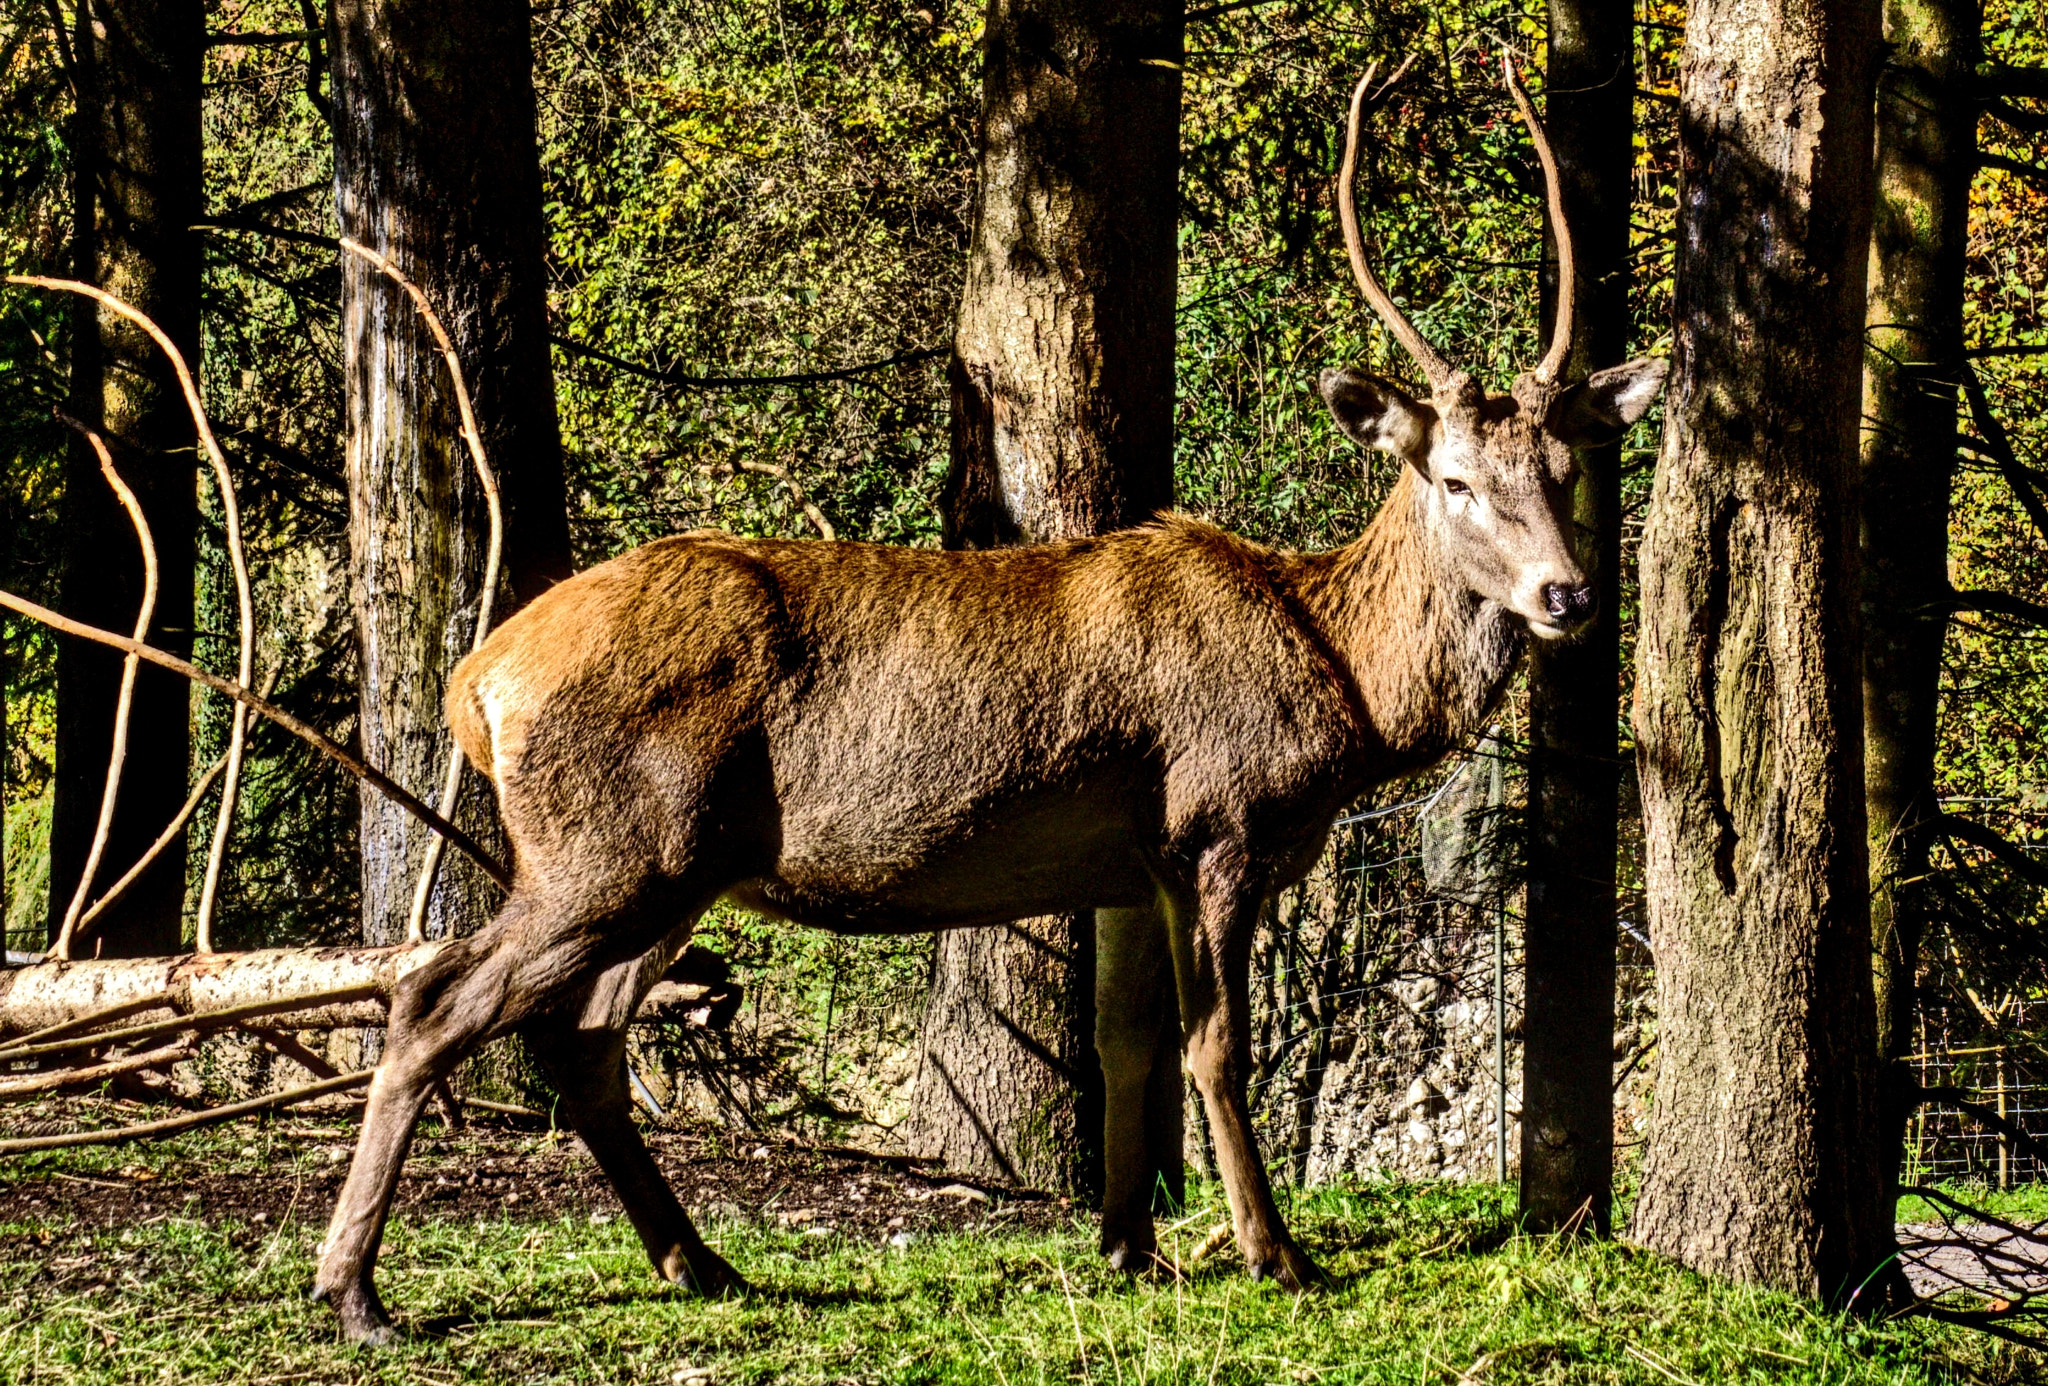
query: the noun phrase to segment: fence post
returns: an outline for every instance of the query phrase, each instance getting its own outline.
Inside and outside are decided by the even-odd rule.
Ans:
[[[1508,1084],[1505,1063],[1505,934],[1506,902],[1504,894],[1496,900],[1493,959],[1494,967],[1493,1009],[1494,1031],[1494,1062],[1496,1081],[1496,1176],[1499,1183],[1506,1183],[1508,1141],[1506,1107]]]
[[[2006,1048],[2002,1044],[1996,1051],[1996,1110],[2002,1121],[2008,1116],[2007,1099]],[[2006,1130],[2002,1126],[1997,1135],[1998,1150],[1999,1186],[2002,1191],[2011,1189],[2010,1148]]]

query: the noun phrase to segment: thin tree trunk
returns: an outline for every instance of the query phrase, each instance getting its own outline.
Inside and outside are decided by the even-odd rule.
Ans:
[[[80,5],[73,38],[81,87],[75,124],[75,274],[129,302],[163,327],[196,370],[199,360],[200,256],[193,232],[202,205],[200,104],[204,9],[192,0],[91,0]],[[104,431],[150,525],[160,564],[160,582],[150,642],[182,656],[191,652],[196,481],[195,435],[179,386],[164,356],[143,331],[81,299],[73,320],[72,413]],[[54,938],[90,853],[112,744],[121,656],[68,640],[59,649],[49,921]],[[145,668],[136,680],[122,787],[96,879],[110,882],[141,856],[185,800],[189,745],[189,685],[176,675]],[[125,631],[134,623],[143,584],[143,566],[132,528],[82,440],[67,455],[63,501],[62,610],[77,619]],[[172,953],[179,948],[185,890],[185,851],[181,843],[165,853],[81,943],[84,955],[130,956]]]
[[[337,0],[333,52],[337,201],[341,232],[389,256],[425,292],[456,342],[485,445],[502,484],[507,516],[506,566],[515,604],[569,574],[571,565],[544,301],[543,241],[528,7],[461,0]],[[432,794],[451,750],[441,703],[448,674],[472,640],[487,532],[482,492],[458,438],[455,404],[445,367],[404,293],[357,256],[341,261],[352,589],[361,658],[361,740],[366,759],[418,793]],[[427,834],[377,795],[364,795],[361,820],[363,938],[372,945],[403,940]],[[474,931],[496,908],[497,891],[465,861],[446,862],[426,923],[429,937]],[[473,774],[457,822],[476,832],[492,819],[488,793]]]
[[[991,0],[987,17],[979,196],[952,370],[952,468],[942,502],[948,546],[976,547],[1084,536],[1134,524],[1171,503],[1178,140],[1182,24],[1179,0],[1061,0],[1027,8],[1010,0]],[[960,1168],[1042,1187],[1092,1191],[1100,1175],[1100,1077],[1093,1050],[1093,919],[1081,915],[941,935],[923,1037],[923,1058],[909,1131],[910,1149]],[[1160,1098],[1155,1127],[1173,1130],[1162,1173],[1178,1187],[1179,1103]]]
[[[1914,1075],[1904,1061],[1911,1050],[1915,1010],[1914,977],[1923,927],[1921,899],[1912,881],[1924,872],[1935,815],[1934,779],[1941,655],[1947,623],[1949,508],[1955,462],[1968,202],[1975,167],[1977,106],[1974,90],[1982,21],[1977,0],[1885,0],[1884,24],[1891,55],[1877,88],[1877,204],[1872,235],[1862,470],[1865,779],[1871,871],[1878,1053],[1883,1067],[1886,1120],[1880,1135],[1888,1172],[1896,1184]]]
[[[1612,1192],[1612,1090],[1615,993],[1615,881],[1619,785],[1620,449],[1618,445],[1578,452],[1581,477],[1575,504],[1582,560],[1600,595],[1593,624],[1573,643],[1539,645],[1530,672],[1531,730],[1520,1208],[1523,1223],[1538,1231],[1570,1226],[1603,1235],[1609,1230]],[[1629,0],[1554,0],[1550,12],[1545,125],[1560,165],[1564,207],[1580,268],[1572,372],[1579,376],[1623,362],[1629,342],[1629,226],[1634,117],[1633,13]],[[1554,312],[1554,258],[1546,273],[1545,319]]]
[[[1692,1268],[1837,1300],[1855,1290],[1892,1242],[1879,1150],[1862,757],[1861,653],[1855,499],[1878,20],[1876,0],[1700,0],[1689,15],[1681,91],[1681,188],[1674,363],[1665,441],[1644,541],[1636,721],[1660,1035],[1652,1125],[1632,1235]]]

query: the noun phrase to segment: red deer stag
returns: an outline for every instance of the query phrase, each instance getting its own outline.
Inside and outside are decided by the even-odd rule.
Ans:
[[[380,1341],[392,1331],[372,1284],[373,1261],[411,1133],[430,1087],[485,1038],[518,1029],[557,1076],[564,1112],[612,1181],[660,1276],[712,1295],[745,1283],[698,1235],[633,1127],[622,1068],[625,1025],[708,906],[722,897],[772,917],[848,933],[936,930],[1093,908],[1099,923],[1098,1047],[1108,1089],[1102,1249],[1122,1268],[1148,1265],[1155,1247],[1140,1125],[1159,1007],[1177,990],[1187,1060],[1203,1097],[1240,1247],[1252,1272],[1298,1290],[1320,1278],[1277,1213],[1246,1109],[1248,954],[1263,901],[1308,872],[1341,808],[1370,786],[1435,762],[1481,724],[1511,676],[1526,636],[1563,637],[1591,615],[1592,595],[1572,551],[1573,446],[1618,437],[1662,389],[1663,364],[1643,359],[1567,384],[1573,257],[1562,234],[1558,325],[1541,364],[1496,396],[1447,363],[1397,307],[1366,260],[1351,199],[1364,81],[1353,97],[1339,190],[1344,233],[1358,288],[1429,379],[1427,402],[1349,368],[1325,371],[1320,392],[1343,432],[1408,464],[1363,537],[1334,553],[1276,552],[1179,516],[1095,539],[983,552],[939,552],[838,542],[749,540],[703,531],[659,541],[565,581],[505,624],[455,671],[448,711],[459,744],[496,786],[515,863],[511,896],[486,930],[455,942],[397,988],[356,1155],[323,1244],[316,1294],[332,1302],[350,1339]],[[1563,228],[1550,152],[1525,95],[1512,86],[1549,178],[1552,223]]]

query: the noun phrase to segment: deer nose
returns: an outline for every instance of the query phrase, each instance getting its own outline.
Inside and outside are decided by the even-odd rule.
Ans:
[[[1542,595],[1546,610],[1552,619],[1562,625],[1578,625],[1590,620],[1597,603],[1597,593],[1590,583],[1569,584],[1549,583],[1542,588]]]

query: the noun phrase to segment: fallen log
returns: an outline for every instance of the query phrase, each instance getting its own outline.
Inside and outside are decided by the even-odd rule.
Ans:
[[[390,992],[398,980],[432,958],[446,944],[431,942],[382,948],[277,949],[158,958],[51,961],[0,971],[0,1062],[64,1052],[141,1039],[171,1031],[256,1025],[267,1032],[383,1026]],[[739,1005],[742,990],[725,979],[723,959],[693,947],[646,996],[638,1020],[721,1029]],[[88,1032],[117,1021],[121,1028],[96,1035]]]

